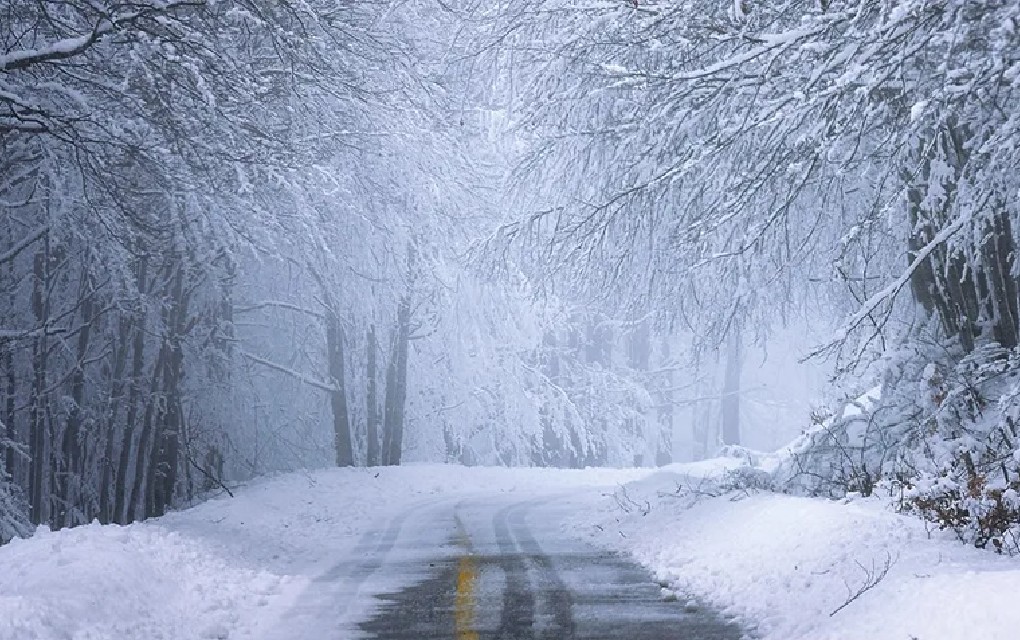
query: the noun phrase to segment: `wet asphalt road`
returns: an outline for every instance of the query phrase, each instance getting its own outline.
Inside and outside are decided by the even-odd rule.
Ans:
[[[495,504],[462,502],[445,513],[431,512],[428,517],[407,516],[371,540],[367,539],[360,574],[388,573],[409,586],[384,596],[375,596],[373,618],[358,625],[365,636],[382,640],[740,640],[741,628],[717,614],[682,598],[671,601],[662,598],[660,587],[644,569],[618,556],[572,541],[559,524],[556,502]],[[414,532],[441,530],[443,522],[451,522],[445,543],[428,548]],[[402,546],[403,552],[384,560]]]

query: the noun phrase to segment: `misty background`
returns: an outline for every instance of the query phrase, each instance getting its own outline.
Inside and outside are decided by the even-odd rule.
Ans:
[[[798,438],[811,491],[861,490],[926,474],[1014,482],[1011,390],[1020,321],[1016,283],[1018,8],[1009,2],[842,0],[733,3],[704,0],[405,0],[28,2],[0,6],[0,540],[44,523],[54,527],[144,519],[256,475],[301,468],[422,462],[568,467],[658,465],[713,457],[724,444],[770,451]],[[854,423],[842,407],[880,386],[883,406]],[[994,405],[1003,413],[984,423],[975,414]]]

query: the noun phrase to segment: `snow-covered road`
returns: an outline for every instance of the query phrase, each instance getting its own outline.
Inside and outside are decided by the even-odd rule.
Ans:
[[[456,522],[456,532],[438,554],[435,545],[423,544],[420,529],[408,530],[407,519],[392,523],[383,533],[379,547],[368,555],[367,569],[392,575],[412,574],[414,585],[384,597],[386,605],[360,626],[370,637],[391,640],[418,640],[423,638],[531,640],[535,638],[553,640],[626,638],[632,640],[739,640],[740,629],[703,608],[665,598],[648,572],[617,554],[591,547],[564,533],[562,523],[573,510],[566,495],[539,500],[469,499],[431,509],[434,515],[424,520],[428,526],[444,529],[447,523]],[[361,583],[364,572],[352,574]]]
[[[436,564],[437,554],[443,550],[448,537],[453,534],[450,499],[432,499],[410,504],[399,514],[380,521],[363,533],[349,553],[336,558],[323,557],[325,571],[313,577],[265,633],[258,634],[261,640],[288,640],[301,638],[358,637],[357,626],[375,608],[377,595],[422,580]]]

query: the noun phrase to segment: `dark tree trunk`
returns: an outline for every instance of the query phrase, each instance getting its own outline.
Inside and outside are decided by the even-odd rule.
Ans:
[[[330,393],[330,401],[333,417],[334,440],[337,466],[354,466],[351,429],[346,394],[345,378],[344,345],[345,335],[339,319],[331,308],[325,316],[328,366],[330,379],[333,389]]]
[[[4,378],[0,382],[3,386],[3,390],[0,394],[3,398],[3,411],[1,420],[5,426],[5,435],[11,444],[4,450],[4,462],[6,473],[13,479],[14,483],[23,486],[23,480],[20,473],[15,470],[18,460],[15,455],[15,449],[13,445],[20,442],[16,419],[16,395],[18,388],[18,381],[15,366],[14,354],[17,347],[13,340],[0,340],[0,372]],[[13,264],[9,263],[7,267],[7,273],[8,281],[13,283],[16,276]],[[13,289],[9,293],[9,306],[15,309],[16,299]]]
[[[178,311],[182,303],[183,271],[178,256],[167,256],[163,280],[169,288],[163,291],[160,297],[163,301],[161,316],[162,340],[152,374],[142,427],[135,458],[135,471],[131,497],[128,506],[128,520],[133,521],[153,515],[158,509],[156,502],[161,493],[157,493],[159,480],[156,476],[166,453],[165,432],[177,409],[170,406],[180,401],[175,392],[177,381],[175,370],[179,370],[179,363],[174,362],[176,349],[180,348],[178,333]]]
[[[173,501],[179,468],[180,448],[180,439],[183,427],[182,403],[180,395],[180,382],[182,373],[181,360],[181,350],[179,344],[169,346],[169,356],[164,379],[163,401],[166,405],[157,412],[156,430],[149,473],[149,498],[145,517],[156,517],[164,515]]]
[[[153,425],[160,380],[167,355],[164,348],[160,348],[150,383],[148,398],[144,401],[145,409],[142,425],[142,430],[139,437],[134,458],[134,473],[130,492],[127,497],[126,522],[132,522],[145,517],[145,513],[151,504],[151,493],[148,489],[149,485],[148,478],[153,436]]]
[[[374,324],[367,332],[367,396],[366,419],[367,427],[366,462],[368,466],[375,466],[380,463],[379,422],[379,412],[377,386],[377,354],[378,346]]]
[[[162,348],[165,354],[162,382],[161,405],[155,413],[152,455],[149,472],[146,517],[156,517],[164,514],[173,501],[177,482],[183,421],[183,406],[182,391],[184,371],[184,355],[182,342],[188,331],[189,294],[184,288],[185,264],[179,256],[174,259],[170,304],[167,315],[167,331]]]
[[[988,226],[984,235],[985,241],[981,248],[982,256],[979,270],[972,267],[979,280],[977,285],[985,316],[991,319],[991,338],[1007,349],[1012,349],[1020,345],[1020,310],[1018,310],[1018,292],[1016,279],[1014,275],[1016,250],[1010,218],[1004,207],[997,206],[997,210]]]
[[[84,460],[83,408],[85,403],[85,369],[93,323],[96,319],[93,314],[95,293],[88,271],[89,266],[87,258],[84,263],[80,297],[82,325],[78,335],[76,359],[70,378],[70,396],[72,404],[68,413],[62,440],[62,454],[60,493],[59,498],[63,504],[64,512],[56,525],[70,527],[81,523],[75,518],[82,517],[87,521],[90,515],[83,500],[82,491],[82,471]]]
[[[353,441],[348,404],[346,395],[345,356],[345,335],[340,320],[332,291],[326,280],[315,266],[308,264],[310,275],[318,282],[325,308],[324,327],[326,334],[326,357],[329,377],[331,382],[330,401],[333,423],[335,451],[336,466],[350,466],[354,465],[353,452]]]
[[[116,477],[116,486],[114,508],[114,520],[123,525],[133,520],[133,506],[135,499],[134,486],[130,483],[137,475],[137,469],[132,469],[132,464],[140,465],[144,451],[135,445],[135,427],[142,401],[142,377],[144,369],[145,355],[146,313],[143,300],[149,289],[148,282],[148,258],[144,256],[139,258],[138,273],[139,298],[133,322],[132,369],[129,381],[129,393],[126,403],[127,411]]]
[[[99,510],[98,517],[101,523],[106,524],[115,521],[118,513],[115,509],[114,498],[116,490],[113,484],[118,483],[124,476],[115,473],[114,460],[116,452],[116,437],[118,433],[118,418],[124,390],[128,355],[130,351],[132,322],[129,316],[122,316],[119,321],[116,347],[113,356],[113,368],[111,374],[111,387],[105,431],[105,443],[100,464],[101,468]],[[121,443],[124,450],[129,448],[127,444]]]
[[[390,361],[387,369],[383,428],[384,434],[382,461],[384,465],[399,465],[401,461],[406,395],[406,381],[408,358],[410,327],[410,300],[404,296],[399,305]]]
[[[936,248],[911,275],[911,289],[915,298],[928,313],[936,315],[945,335],[957,338],[964,352],[974,351],[978,338],[995,341],[1005,348],[1013,348],[1020,344],[1020,314],[1015,268],[1016,250],[1011,221],[1001,202],[989,202],[990,214],[982,223],[984,227],[973,231],[983,239],[973,255],[949,248],[944,244]],[[971,134],[950,119],[935,131],[932,145],[921,145],[918,149],[931,149],[926,157],[918,150],[919,172],[904,172],[908,180],[907,203],[912,232],[908,240],[908,259],[911,263],[917,255],[951,219],[954,200],[969,157],[967,146]],[[934,209],[926,195],[934,188],[942,198],[932,199],[941,205]],[[935,161],[950,168],[949,176],[945,171],[932,172]]]
[[[32,307],[40,334],[33,339],[32,355],[33,381],[29,407],[29,452],[30,456],[29,491],[30,521],[36,525],[47,522],[47,483],[49,462],[48,435],[50,426],[47,421],[46,397],[47,375],[46,371],[48,347],[46,338],[47,322],[49,314],[48,289],[48,264],[50,257],[50,242],[47,234],[42,249],[34,255],[33,275]]]
[[[4,379],[0,382],[4,385],[3,421],[5,428],[5,437],[10,441],[4,452],[4,468],[7,474],[17,481],[15,470],[16,461],[14,444],[19,441],[15,419],[15,395],[17,388],[17,379],[14,371],[13,344],[5,341],[0,341],[0,371],[5,372]]]

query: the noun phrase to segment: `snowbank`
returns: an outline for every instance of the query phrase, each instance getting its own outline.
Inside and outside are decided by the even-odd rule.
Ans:
[[[157,526],[111,527],[93,525],[55,534],[42,529],[30,540],[15,540],[0,551],[0,639],[25,640],[60,638],[224,638],[228,628],[243,629],[256,620],[238,615],[266,604],[268,597],[279,592],[282,579],[266,572],[234,567],[203,543]]]
[[[1020,626],[1020,609],[1014,605],[1020,579],[1020,561],[969,548],[942,532],[927,532],[923,521],[894,513],[886,502],[876,499],[841,502],[764,493],[748,495],[735,493],[719,497],[703,495],[712,485],[702,478],[734,464],[730,459],[687,468],[679,466],[630,485],[603,500],[595,523],[589,513],[566,527],[603,546],[626,552],[653,570],[662,583],[682,597],[686,594],[736,617],[763,640],[958,640],[965,638],[1016,640]]]

